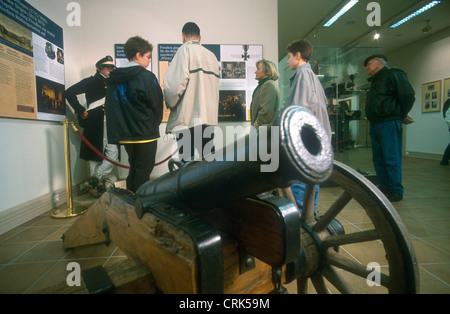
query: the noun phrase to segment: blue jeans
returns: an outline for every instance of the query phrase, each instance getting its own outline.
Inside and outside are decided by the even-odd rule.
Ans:
[[[300,211],[301,212],[303,208],[303,204],[305,193],[306,184],[302,183],[293,183],[295,184],[291,185],[291,190],[293,195],[296,202],[296,204]],[[315,214],[317,212],[317,208],[319,191],[319,185],[315,185],[315,191],[314,206],[314,210]]]
[[[372,142],[372,151],[373,163],[379,183],[379,189],[384,193],[397,193],[403,195],[404,189],[402,185],[402,120],[393,120],[370,126],[370,134]]]

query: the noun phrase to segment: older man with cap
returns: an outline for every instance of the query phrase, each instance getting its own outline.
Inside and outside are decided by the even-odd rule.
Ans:
[[[400,69],[388,67],[386,56],[378,54],[370,56],[365,60],[364,65],[366,70],[371,77],[369,80],[371,84],[367,97],[365,109],[366,115],[370,123],[370,134],[372,142],[372,150],[373,162],[379,184],[379,188],[391,202],[396,202],[403,199],[404,188],[402,185],[402,123],[409,124],[413,122],[408,115],[415,101],[414,91],[405,73]]]
[[[115,65],[111,56],[106,56],[98,61],[95,65],[97,70],[94,75],[84,79],[69,88],[65,92],[65,96],[68,102],[75,112],[78,117],[79,123],[84,129],[83,133],[86,138],[98,151],[102,152],[105,156],[114,161],[118,160],[119,154],[118,145],[113,145],[108,143],[107,138],[106,125],[104,109],[107,81],[111,71],[115,70]],[[105,190],[114,187],[114,183],[117,179],[116,175],[113,173],[114,165],[98,156],[88,145],[82,141],[80,151],[80,158],[89,161],[91,176],[87,183],[90,194],[96,197],[100,196]],[[85,94],[86,107],[80,104],[77,95]]]

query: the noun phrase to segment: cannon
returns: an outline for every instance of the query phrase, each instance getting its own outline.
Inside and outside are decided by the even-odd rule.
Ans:
[[[379,283],[389,293],[418,293],[418,269],[414,251],[405,228],[391,204],[373,184],[355,171],[333,159],[332,149],[326,133],[316,118],[307,110],[294,106],[283,110],[268,128],[251,133],[231,149],[227,147],[216,152],[216,159],[189,162],[174,170],[146,183],[134,194],[125,190],[117,189],[107,192],[63,234],[63,244],[66,249],[92,244],[113,242],[131,258],[135,259],[149,270],[158,290],[167,293],[285,293],[284,284],[297,280],[297,292],[306,293],[310,282],[318,293],[330,293],[327,283],[342,293],[359,293],[342,275],[344,271],[364,280],[374,272],[344,254],[349,246],[362,243],[382,245],[386,251],[385,258],[380,264],[389,266],[377,275]],[[315,217],[313,210],[314,184],[331,181],[339,186],[341,194],[322,217]],[[369,229],[348,233],[337,218],[352,201],[358,202],[367,214]],[[301,213],[291,201],[274,193],[299,181],[306,183],[305,207]],[[267,172],[269,160],[255,154],[255,150],[273,153],[277,167]]]

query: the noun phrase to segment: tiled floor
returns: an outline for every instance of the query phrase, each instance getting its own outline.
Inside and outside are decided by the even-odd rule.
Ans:
[[[74,261],[80,263],[82,270],[99,265],[107,265],[127,258],[114,244],[108,246],[98,245],[66,251],[62,246],[61,236],[77,218],[65,219],[55,219],[50,216],[50,212],[0,236],[0,293],[38,293],[44,289],[57,283],[64,282],[69,273],[66,269],[69,262]],[[404,200],[394,204],[397,211],[408,231],[415,250],[419,265],[420,285],[420,293],[450,293],[450,167],[439,166],[439,161],[411,158],[404,158],[404,181],[405,191]],[[375,241],[362,245],[357,248],[343,247],[340,252],[366,265],[371,261],[378,260],[383,268],[384,253],[379,242]],[[356,169],[372,173],[370,151],[363,149],[352,149],[336,156],[336,158]],[[364,230],[368,222],[363,218],[359,204],[352,201],[338,217],[348,233],[355,229]],[[325,212],[340,193],[340,187],[321,188],[319,203],[319,212]],[[384,292],[382,288],[370,288],[364,283],[355,283],[354,288],[360,293],[373,293]],[[289,291],[295,292],[294,283],[288,285]],[[352,275],[348,275],[348,282],[353,284]],[[308,289],[314,294],[314,288]],[[330,292],[336,292],[331,287]]]

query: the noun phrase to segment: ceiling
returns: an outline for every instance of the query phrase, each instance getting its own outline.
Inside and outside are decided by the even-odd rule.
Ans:
[[[367,10],[367,6],[372,0],[361,0],[339,19],[329,27],[321,26],[338,11],[349,0],[278,0],[278,20],[279,60],[286,55],[286,46],[294,40],[304,38],[308,39],[314,47],[322,46],[343,47],[355,46],[360,47],[380,47],[385,54],[440,31],[450,27],[450,0],[444,0],[439,4],[409,21],[394,29],[390,29],[391,22],[401,15],[409,13],[410,8],[424,1],[416,0],[380,0],[376,1],[381,7],[381,27],[369,27],[366,20],[372,10]],[[377,28],[381,36],[377,41],[372,38]],[[427,20],[433,28],[425,34],[423,30],[427,25]]]

